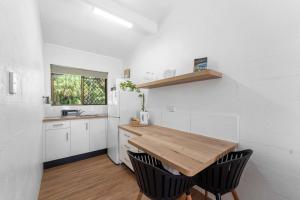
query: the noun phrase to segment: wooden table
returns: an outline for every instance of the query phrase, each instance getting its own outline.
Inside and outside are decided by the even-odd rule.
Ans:
[[[119,128],[140,136],[129,140],[129,143],[133,145],[154,157],[185,175],[188,176],[193,176],[204,169],[211,165],[221,157],[234,150],[237,146],[237,144],[232,142],[221,140],[204,136],[198,134],[194,134],[173,129],[153,125],[145,127],[133,127],[129,125],[120,125]]]

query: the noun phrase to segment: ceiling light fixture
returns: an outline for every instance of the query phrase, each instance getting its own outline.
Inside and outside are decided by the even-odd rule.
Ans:
[[[96,7],[94,7],[93,12],[94,14],[99,15],[107,19],[117,23],[124,26],[125,27],[129,29],[130,29],[134,26],[133,25],[132,23],[125,20],[108,12],[103,10]]]

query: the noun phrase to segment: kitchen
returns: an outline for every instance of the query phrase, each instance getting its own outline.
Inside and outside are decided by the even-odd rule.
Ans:
[[[0,118],[0,200],[101,199],[245,199],[270,199],[279,200],[298,199],[300,179],[297,172],[299,165],[299,59],[297,53],[299,49],[299,4],[295,1],[222,1],[194,0],[188,1],[100,0],[0,0],[0,7],[0,110],[2,114]]]

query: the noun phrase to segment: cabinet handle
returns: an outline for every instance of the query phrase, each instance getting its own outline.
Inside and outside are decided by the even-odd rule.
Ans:
[[[130,136],[127,134],[124,135],[129,138]]]
[[[131,148],[127,145],[123,145],[127,148],[129,149]]]
[[[66,135],[66,139],[68,142],[69,138],[69,133],[67,131]]]
[[[86,123],[86,130],[88,130],[88,123]]]

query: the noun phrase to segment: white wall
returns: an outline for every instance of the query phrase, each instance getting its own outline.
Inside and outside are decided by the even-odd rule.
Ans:
[[[0,200],[30,200],[37,199],[42,173],[42,157],[41,144],[42,122],[43,111],[42,98],[44,87],[42,43],[39,18],[36,1],[32,0],[0,0],[0,36],[1,40],[0,49],[0,144]],[[8,95],[8,73],[10,70],[18,74],[18,93],[15,95]]]
[[[123,64],[121,60],[116,58],[100,55],[82,51],[56,45],[52,44],[44,44],[45,76],[45,96],[51,96],[50,68],[50,64],[55,64],[59,65],[85,69],[97,71],[108,72],[108,90],[112,87],[115,82],[115,79],[121,77],[123,72]],[[46,106],[46,116],[55,116],[60,115],[60,110],[63,108],[75,108],[81,109],[85,111],[90,114],[102,114],[107,112],[107,106],[73,106],[69,107],[63,106]]]
[[[209,135],[239,140],[241,149],[250,148],[254,149],[254,155],[248,165],[238,189],[241,199],[245,200],[262,199],[280,200],[299,199],[300,174],[298,172],[300,165],[300,137],[299,133],[300,129],[300,59],[299,55],[300,49],[300,5],[299,1],[265,0],[242,1],[236,0],[226,1],[208,0],[192,0],[188,1],[180,1],[173,11],[161,26],[158,34],[148,37],[136,50],[126,63],[132,70],[133,78],[138,82],[142,82],[147,71],[162,75],[163,69],[176,68],[179,74],[191,72],[193,68],[193,59],[208,56],[209,60],[209,68],[217,70],[224,73],[224,78],[220,79],[149,90],[147,107],[154,123]],[[175,106],[177,111],[173,113],[167,111],[166,106]]]

